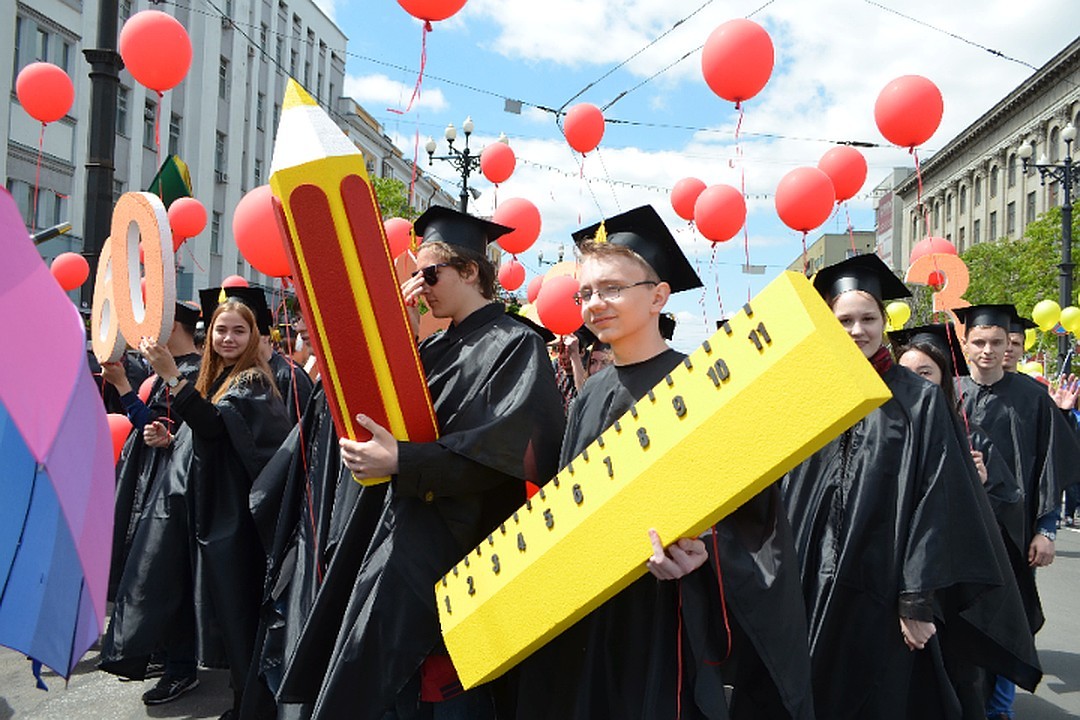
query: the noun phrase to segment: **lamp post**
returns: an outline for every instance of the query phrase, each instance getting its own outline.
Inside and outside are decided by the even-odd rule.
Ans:
[[[1071,156],[1071,146],[1077,135],[1077,129],[1070,123],[1062,131],[1061,136],[1066,146],[1065,156],[1062,163],[1051,163],[1044,154],[1035,163],[1029,163],[1034,152],[1030,144],[1023,144],[1018,151],[1026,173],[1030,164],[1039,172],[1042,186],[1045,186],[1048,178],[1059,183],[1063,189],[1063,202],[1061,206],[1062,225],[1059,303],[1063,308],[1073,304],[1072,299],[1073,290],[1072,276],[1074,265],[1072,258],[1072,197],[1073,183],[1077,182]],[[1066,361],[1069,357],[1069,343],[1067,334],[1058,338],[1058,348],[1060,368],[1060,373],[1068,373],[1071,368],[1066,366]]]
[[[460,150],[454,147],[454,143],[457,138],[457,131],[453,124],[449,124],[444,132],[444,136],[448,144],[448,155],[435,156],[437,145],[435,139],[429,137],[425,148],[429,156],[429,165],[433,164],[434,159],[449,161],[461,175],[460,211],[466,214],[470,194],[474,200],[480,196],[480,191],[468,187],[468,179],[471,173],[479,168],[480,162],[480,154],[474,154],[470,151],[469,140],[474,128],[472,119],[468,116],[462,124],[462,129],[465,136],[464,147]]]

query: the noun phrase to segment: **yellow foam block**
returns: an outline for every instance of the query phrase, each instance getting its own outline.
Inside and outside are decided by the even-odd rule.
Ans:
[[[789,271],[778,278],[572,462],[447,575],[435,587],[444,640],[466,689],[497,677],[645,573],[645,562],[652,553],[647,531],[655,527],[665,542],[700,534],[888,399],[890,392],[804,276]]]

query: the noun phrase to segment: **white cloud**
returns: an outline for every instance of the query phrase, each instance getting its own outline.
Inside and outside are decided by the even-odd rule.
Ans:
[[[336,10],[337,0],[313,0],[316,6],[324,12],[329,19],[336,20]]]
[[[370,106],[372,110],[381,110],[388,107],[402,109],[407,107],[413,92],[413,86],[392,79],[381,73],[361,76],[348,75],[345,80],[344,91],[345,95],[353,98],[363,105]],[[417,96],[413,104],[414,109],[422,108],[437,111],[442,111],[448,108],[448,104],[441,90],[437,88],[429,88],[421,87],[421,94]]]

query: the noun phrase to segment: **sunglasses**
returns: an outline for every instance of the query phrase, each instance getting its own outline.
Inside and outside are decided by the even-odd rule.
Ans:
[[[438,271],[441,268],[450,266],[450,263],[438,263],[417,270],[411,273],[414,278],[417,274],[422,274],[424,282],[429,286],[433,286],[437,284],[439,278]]]

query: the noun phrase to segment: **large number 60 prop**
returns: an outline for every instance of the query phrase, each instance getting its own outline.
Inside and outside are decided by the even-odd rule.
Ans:
[[[910,265],[905,277],[906,283],[931,285],[931,275],[938,273],[944,276],[945,281],[941,289],[933,293],[933,311],[938,312],[948,312],[956,325],[962,326],[952,311],[957,308],[967,307],[971,304],[961,296],[968,290],[970,275],[965,263],[958,255],[934,253],[920,257]]]
[[[129,192],[122,195],[114,210],[110,236],[104,243],[95,282],[91,329],[93,350],[99,362],[114,362],[120,359],[127,344],[137,345],[142,337],[151,337],[164,346],[173,326],[176,299],[175,270],[171,232],[165,207],[157,196],[143,192]],[[139,265],[140,239],[142,244],[146,285],[144,301]]]

